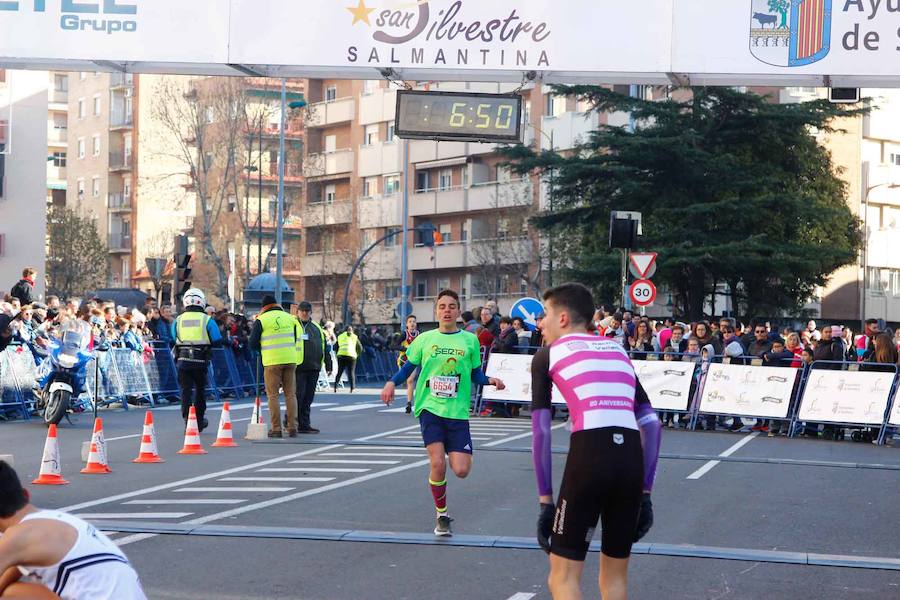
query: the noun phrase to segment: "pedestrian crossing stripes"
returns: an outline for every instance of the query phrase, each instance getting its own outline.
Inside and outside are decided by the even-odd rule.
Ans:
[[[294,490],[294,487],[277,487],[270,486],[266,487],[192,487],[173,490],[177,493],[196,493],[219,492],[233,493],[242,492],[285,492]]]
[[[80,513],[73,515],[85,520],[116,519],[121,520],[136,519],[142,519],[146,520],[159,519],[179,519],[195,514],[190,512],[130,512],[126,513]]]
[[[312,459],[308,459],[306,460],[297,460],[289,461],[289,464],[356,464],[379,465],[392,465],[399,464],[400,461],[392,460],[388,460],[384,461],[380,460],[351,460],[329,459],[322,460]]]
[[[273,472],[278,473],[301,472],[306,472],[311,473],[315,472],[328,473],[364,473],[369,471],[372,469],[358,468],[328,468],[306,467],[299,467],[297,468],[272,468],[260,469],[260,472]]]
[[[383,406],[383,403],[364,404],[356,404],[346,405],[330,408],[323,409],[323,412],[353,412],[375,408],[379,408]]]

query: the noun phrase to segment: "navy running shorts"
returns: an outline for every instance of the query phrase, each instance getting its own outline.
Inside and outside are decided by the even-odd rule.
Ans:
[[[451,419],[438,416],[424,409],[419,415],[420,427],[425,447],[438,442],[443,443],[447,453],[456,452],[472,454],[472,442],[468,420]]]

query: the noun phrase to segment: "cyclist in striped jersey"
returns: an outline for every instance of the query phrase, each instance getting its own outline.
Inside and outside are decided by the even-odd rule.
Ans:
[[[613,340],[596,337],[588,332],[595,306],[589,289],[580,284],[568,283],[547,291],[544,296],[546,315],[541,326],[547,346],[536,353],[532,363],[532,394],[533,456],[541,506],[538,528],[538,542],[551,555],[549,584],[554,600],[581,599],[580,581],[588,548],[599,518],[602,522],[602,552],[600,564],[600,589],[604,600],[624,600],[627,596],[627,569],[632,543],[642,538],[653,524],[651,495],[659,452],[661,425],[623,347]],[[559,394],[569,407],[572,429],[569,452],[557,503],[553,503],[550,433],[552,395]]]

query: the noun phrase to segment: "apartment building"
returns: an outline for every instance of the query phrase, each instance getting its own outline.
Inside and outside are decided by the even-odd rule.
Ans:
[[[162,82],[175,78],[170,76],[115,73],[76,72],[69,75],[68,106],[67,205],[94,218],[97,228],[108,249],[108,285],[112,287],[139,287],[153,292],[152,282],[147,286],[145,257],[169,258],[172,254],[174,236],[183,229],[196,212],[191,194],[184,187],[188,168],[178,158],[177,149],[167,142],[167,130],[155,116],[154,103],[159,101],[156,91]]]
[[[306,235],[302,259],[303,286],[297,292],[315,305],[316,315],[338,319],[347,278],[357,258],[381,237],[401,231],[403,186],[409,185],[409,283],[413,312],[423,320],[433,319],[433,299],[443,287],[460,290],[464,307],[472,309],[495,297],[505,313],[519,297],[537,294],[546,284],[546,252],[538,234],[528,228],[528,218],[547,204],[546,192],[536,178],[517,178],[502,166],[495,144],[401,140],[395,136],[396,88],[384,81],[309,80],[307,125],[306,186],[302,216]],[[522,92],[525,97],[524,143],[566,151],[601,122],[611,122],[617,116],[589,114],[575,98],[557,97],[539,86],[529,85]],[[367,323],[396,323],[401,293],[401,235],[386,239],[369,253],[351,284],[350,304],[357,318],[364,317]],[[428,85],[430,90],[501,93],[515,90],[516,85],[489,83],[445,83]],[[432,228],[438,232],[434,246],[416,229]]]
[[[40,71],[7,71],[0,68],[0,290],[8,291],[20,279],[23,267],[31,266],[40,270],[35,291],[38,298],[44,295],[44,269],[46,253],[46,185],[48,137],[48,73]]]
[[[48,77],[47,155],[47,208],[66,206],[67,175],[68,133],[68,114],[69,110],[68,95],[68,86],[69,74],[64,72],[49,72]]]
[[[816,311],[823,318],[851,322],[866,318],[882,318],[890,322],[900,322],[900,258],[890,250],[900,243],[900,91],[887,89],[862,89],[861,96],[874,99],[874,110],[868,115],[843,120],[836,124],[839,131],[832,134],[822,134],[822,141],[830,150],[836,167],[840,168],[839,176],[848,183],[848,205],[863,223],[864,243],[856,263],[837,271],[809,308]],[[815,88],[786,88],[780,91],[782,102],[793,102],[825,97],[827,90]]]

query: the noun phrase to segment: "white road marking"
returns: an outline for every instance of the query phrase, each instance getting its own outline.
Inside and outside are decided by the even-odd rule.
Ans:
[[[186,512],[137,512],[135,513],[80,513],[73,515],[85,520],[114,519],[178,519],[192,515],[194,513]]]
[[[175,493],[192,493],[215,492],[284,492],[296,489],[295,487],[190,487],[174,490]]]
[[[383,406],[383,404],[379,402],[380,403],[364,404],[356,404],[340,406],[335,408],[328,408],[323,410],[323,412],[353,412],[375,408]]]
[[[399,464],[401,461],[391,460],[384,461],[376,460],[335,460],[328,459],[324,460],[300,460],[290,461],[290,464],[347,464],[390,465]]]
[[[430,459],[426,458],[411,463],[399,465],[382,471],[378,471],[350,479],[329,484],[323,486],[252,504],[246,505],[229,510],[193,519],[184,524],[199,525],[243,514],[339,489],[424,466],[430,463]],[[119,539],[115,543],[119,546],[123,546],[153,537],[156,534],[138,534]],[[235,488],[218,488],[226,490]],[[270,464],[276,461],[266,461]],[[248,488],[252,491],[257,491],[253,488]]]
[[[333,406],[337,406],[340,404],[338,403],[320,403],[314,402],[311,408],[315,409],[316,408],[321,408]]]
[[[343,445],[336,444],[297,453],[256,462],[250,464],[205,475],[194,477],[173,482],[136,490],[129,492],[63,507],[57,510],[65,512],[73,512],[86,508],[157,492],[191,484],[274,464],[318,453],[324,450],[339,449]]]
[[[746,436],[719,455],[719,457],[727,457],[731,455],[758,436],[760,432],[755,432]],[[718,460],[711,460],[695,471],[688,476],[687,479],[692,480],[696,480],[700,478],[720,463]]]
[[[409,426],[393,430],[372,435],[355,439],[354,441],[361,442],[370,441],[379,438],[384,437],[403,432],[420,429],[418,424]]]
[[[393,408],[381,410],[377,411],[380,413],[403,413],[407,412],[405,407],[401,407],[399,408]]]
[[[532,432],[529,430],[528,432],[518,435],[498,440],[484,444],[484,447],[491,447],[506,443],[512,441],[532,436]],[[561,423],[557,425],[550,428],[552,430],[558,429],[564,427],[567,423]]]
[[[180,505],[189,505],[193,504],[200,505],[232,505],[246,502],[246,499],[149,499],[147,500],[135,500],[123,502],[122,505],[167,505],[171,504]]]
[[[305,467],[299,467],[297,468],[268,468],[258,470],[261,472],[276,472],[280,473],[299,472],[311,472],[334,473],[363,473],[368,472],[372,469],[358,468],[327,468]]]
[[[248,402],[250,403],[230,404],[230,411],[240,410],[254,407],[256,402]],[[150,409],[152,412],[163,411],[181,411],[181,405],[174,405]],[[207,412],[222,411],[223,405],[219,404],[215,406],[210,406],[207,410]],[[263,399],[262,406],[265,407],[266,403]]]
[[[324,482],[333,481],[335,477],[227,477],[219,480],[225,482]]]
[[[345,446],[346,449],[355,451],[360,450],[389,450],[418,451],[424,453],[427,451],[424,447],[410,447],[398,448],[395,446]]]
[[[384,453],[362,452],[349,452],[345,453],[322,453],[318,456],[339,457],[374,457],[378,456],[389,457],[404,457],[417,458],[421,456],[421,454],[400,453]]]
[[[534,593],[524,593],[520,592],[515,594],[506,600],[529,600],[535,597],[537,595]]]
[[[232,423],[249,421],[253,418],[251,417],[247,417],[247,418],[234,419],[230,420],[232,421]]]
[[[105,441],[108,442],[126,439],[129,439],[142,437],[143,434],[135,434],[131,435],[121,436],[109,438],[105,438]]]

